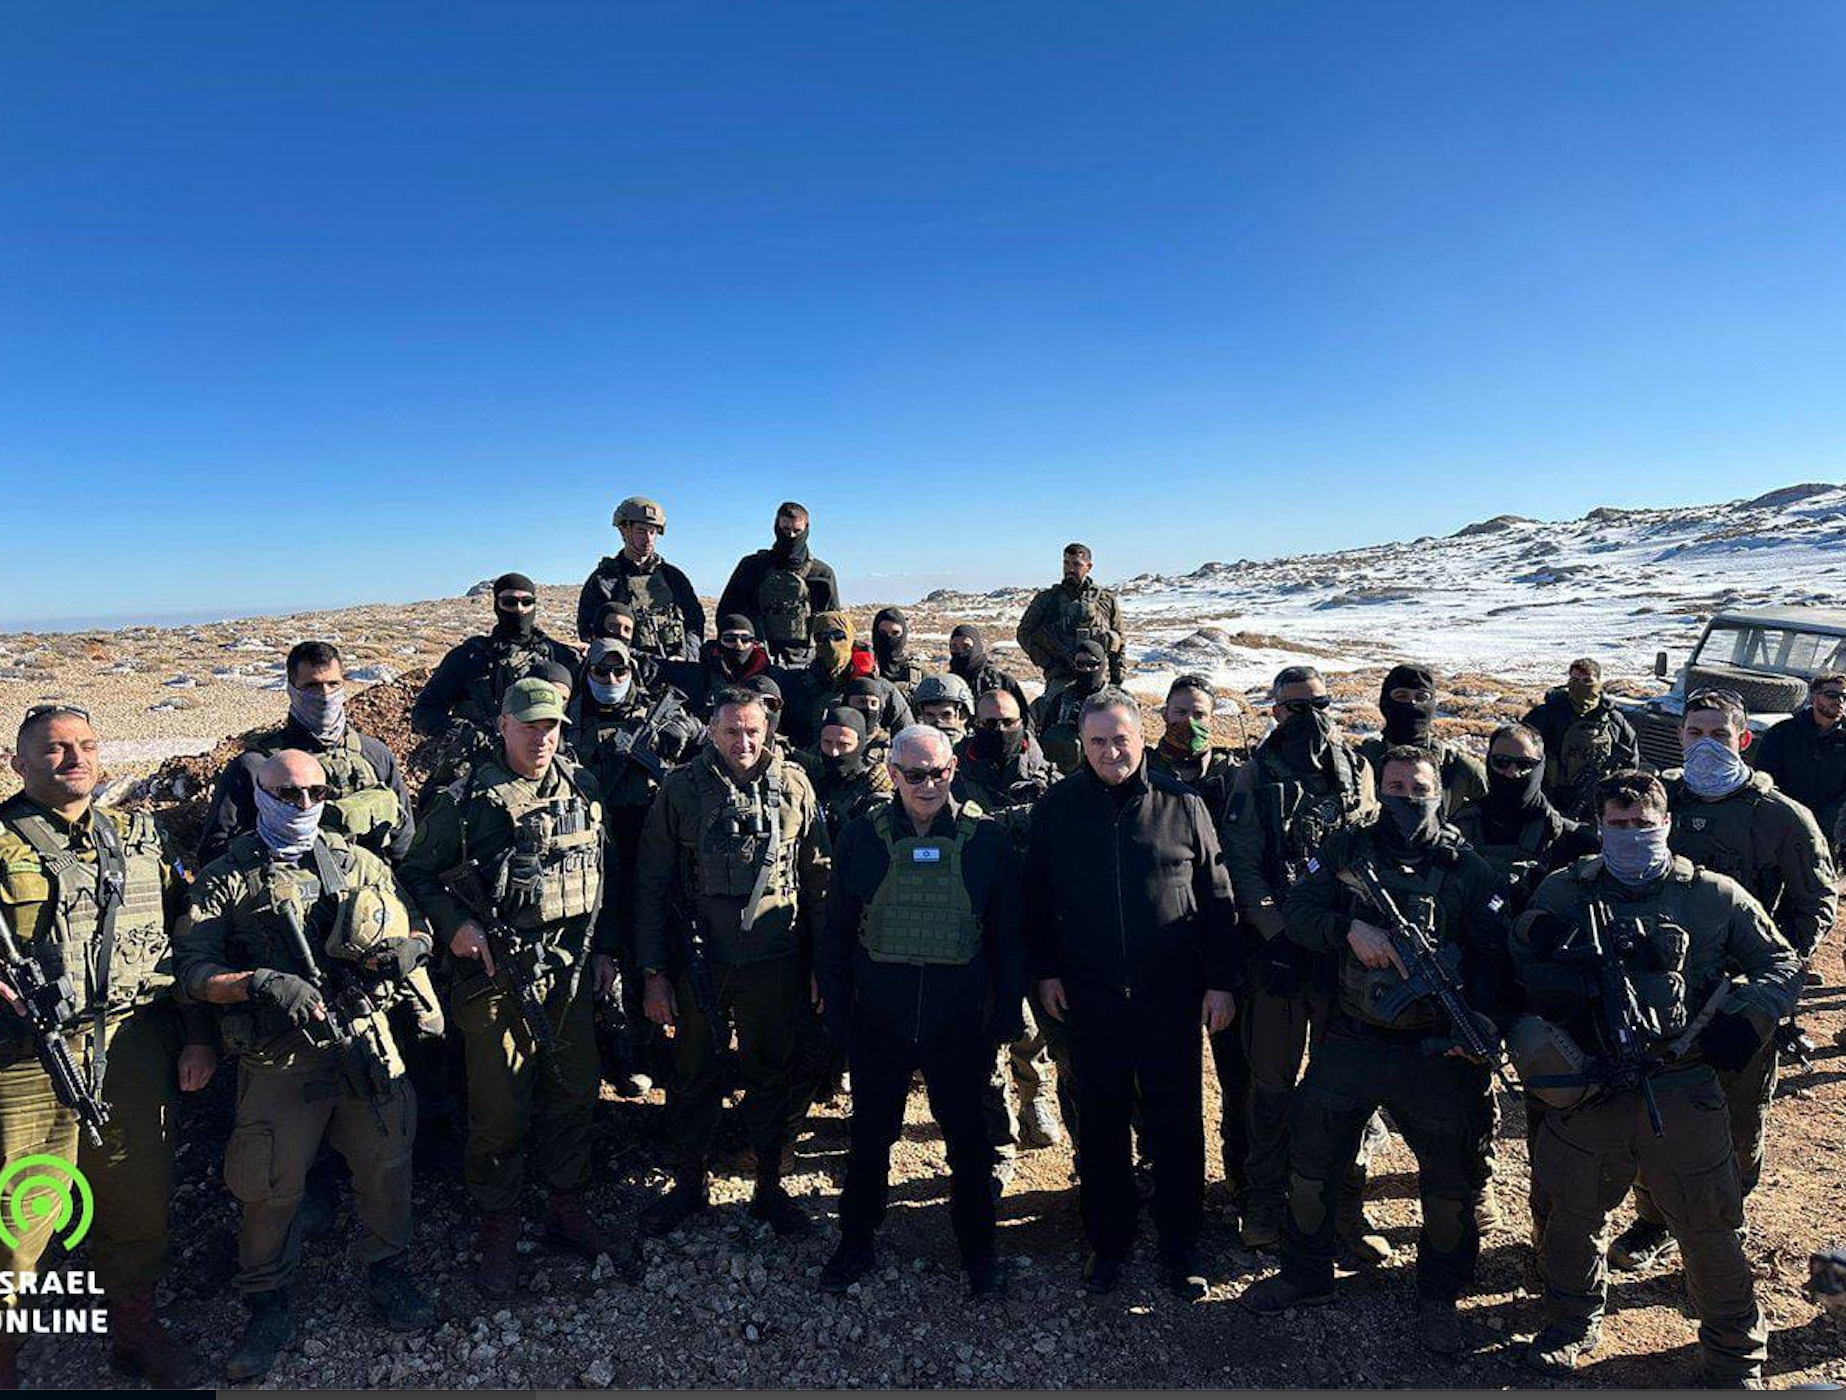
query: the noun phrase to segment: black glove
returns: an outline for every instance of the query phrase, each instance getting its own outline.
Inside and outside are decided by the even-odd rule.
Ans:
[[[1308,959],[1308,951],[1282,934],[1265,941],[1257,969],[1259,980],[1264,991],[1274,996],[1283,997],[1293,996],[1300,991]]]
[[[364,962],[384,979],[394,982],[401,981],[429,961],[430,947],[422,939],[414,937],[398,937],[381,940],[366,951]]]
[[[1761,1046],[1763,1038],[1747,1018],[1721,1011],[1716,1013],[1699,1037],[1699,1046],[1707,1063],[1715,1070],[1733,1072],[1743,1069]]]
[[[274,1006],[282,1011],[291,1026],[304,1027],[324,1013],[324,1000],[319,990],[303,978],[271,969],[263,969],[256,972],[251,984],[251,1000]]]

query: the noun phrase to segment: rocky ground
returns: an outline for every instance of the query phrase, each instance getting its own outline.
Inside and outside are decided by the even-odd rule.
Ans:
[[[416,1269],[439,1301],[443,1321],[427,1336],[393,1337],[371,1323],[345,1252],[353,1227],[347,1195],[334,1233],[308,1246],[296,1294],[306,1319],[302,1340],[268,1379],[274,1387],[553,1388],[628,1386],[1506,1386],[1524,1384],[1517,1344],[1540,1324],[1524,1235],[1525,1156],[1519,1107],[1509,1102],[1500,1145],[1509,1224],[1485,1243],[1478,1294],[1465,1305],[1471,1351],[1451,1360],[1423,1354],[1411,1338],[1411,1260],[1417,1217],[1413,1161],[1395,1139],[1375,1169],[1372,1212],[1400,1252],[1392,1266],[1344,1280],[1338,1307],[1259,1321],[1235,1299],[1271,1262],[1241,1249],[1215,1176],[1204,1254],[1214,1287],[1203,1303],[1178,1305],[1159,1289],[1145,1255],[1116,1297],[1087,1301],[1076,1286],[1083,1251],[1066,1148],[1024,1154],[1001,1207],[1001,1248],[1013,1264],[1013,1289],[1005,1303],[975,1308],[964,1299],[948,1227],[942,1146],[918,1094],[893,1162],[892,1209],[881,1240],[881,1272],[843,1299],[820,1297],[813,1282],[833,1242],[831,1220],[844,1158],[844,1102],[818,1110],[792,1183],[823,1226],[800,1247],[784,1246],[746,1216],[747,1176],[721,1176],[715,1209],[674,1239],[631,1252],[633,1219],[664,1184],[659,1092],[640,1102],[606,1095],[597,1128],[596,1206],[625,1247],[594,1268],[540,1251],[532,1228],[525,1294],[509,1305],[482,1300],[472,1285],[472,1220],[440,1140],[426,1140],[417,1189]],[[20,704],[58,697],[90,705],[115,748],[109,755],[118,800],[153,802],[183,840],[197,821],[203,789],[242,731],[282,715],[277,666],[289,643],[306,635],[335,635],[375,683],[351,703],[354,719],[407,755],[413,781],[422,775],[405,717],[423,670],[487,611],[476,599],[163,631],[0,639],[0,675]],[[1801,1298],[1807,1252],[1841,1230],[1846,1164],[1846,1004],[1837,935],[1822,956],[1826,984],[1809,989],[1807,1021],[1821,1047],[1813,1067],[1785,1076],[1765,1180],[1751,1203],[1751,1256],[1774,1331],[1769,1372],[1774,1386],[1846,1379],[1846,1328]],[[228,1070],[187,1110],[175,1220],[170,1314],[181,1336],[221,1363],[243,1319],[226,1286],[235,1264],[235,1207],[219,1179],[232,1076]],[[1698,1359],[1676,1266],[1616,1282],[1603,1352],[1579,1377],[1587,1387],[1691,1384]],[[1445,726],[1476,740],[1538,697],[1539,687],[1473,674],[1450,677]],[[37,1342],[26,1354],[29,1387],[112,1386],[100,1341]],[[1340,722],[1353,731],[1376,726],[1376,668],[1333,678]],[[1252,694],[1222,704],[1216,728],[1229,743],[1261,737]],[[920,606],[913,615],[924,649],[939,659],[953,616]],[[574,589],[544,589],[547,615],[567,618]],[[1281,639],[1252,636],[1235,644],[1287,648]]]

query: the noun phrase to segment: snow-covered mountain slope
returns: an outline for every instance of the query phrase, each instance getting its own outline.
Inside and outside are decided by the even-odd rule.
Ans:
[[[1711,612],[1740,605],[1841,604],[1846,590],[1846,486],[1809,483],[1722,505],[1649,510],[1598,509],[1577,520],[1547,523],[1507,515],[1467,527],[1453,536],[1272,560],[1211,563],[1183,576],[1142,575],[1117,585],[1133,631],[1131,650],[1142,686],[1178,670],[1209,669],[1225,684],[1258,685],[1289,660],[1314,659],[1326,669],[1348,669],[1414,658],[1454,671],[1480,671],[1512,678],[1556,677],[1575,655],[1597,655],[1614,676],[1646,673],[1657,650],[1666,649],[1680,662]],[[1012,589],[976,596],[930,595],[935,609],[1015,619],[1032,590]]]

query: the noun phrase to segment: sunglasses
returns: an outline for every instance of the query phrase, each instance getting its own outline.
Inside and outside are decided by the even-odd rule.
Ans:
[[[536,607],[536,598],[531,595],[502,594],[497,597],[498,606],[520,610]]]
[[[979,727],[986,730],[995,731],[1009,731],[1021,727],[1023,721],[1019,718],[997,717],[984,717],[977,721]]]
[[[1825,698],[1835,702],[1846,700],[1846,690],[1834,688],[1828,688],[1812,692],[1816,698]]]
[[[898,773],[906,784],[913,787],[929,783],[942,783],[950,777],[951,769],[946,767],[933,767],[929,768],[898,768]]]
[[[1282,702],[1282,708],[1291,714],[1305,714],[1311,711],[1324,711],[1330,708],[1331,700],[1330,696],[1317,696],[1304,699],[1295,699]]]
[[[617,678],[629,674],[630,667],[627,662],[607,661],[598,664],[590,669],[592,675],[605,680]]]
[[[729,647],[753,643],[755,639],[753,632],[729,631],[720,634],[719,639],[722,645]]]
[[[1490,767],[1497,771],[1508,774],[1522,776],[1531,772],[1540,766],[1541,760],[1513,755],[1491,755],[1488,760]]]
[[[1684,708],[1685,714],[1700,709],[1728,709],[1738,711],[1746,711],[1740,692],[1725,688],[1704,688],[1689,694]]]
[[[75,705],[55,702],[38,704],[28,707],[24,713],[23,722],[28,723],[45,717],[68,714],[86,721],[91,721],[90,711]]]
[[[847,634],[843,631],[835,629],[816,633],[815,640],[820,642],[833,643],[842,642],[847,639]]]
[[[330,788],[324,784],[301,785],[285,784],[268,790],[272,796],[286,803],[301,807],[304,797],[308,805],[319,804],[325,800]]]

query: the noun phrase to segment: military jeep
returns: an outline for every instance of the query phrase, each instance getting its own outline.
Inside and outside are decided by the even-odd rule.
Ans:
[[[1822,673],[1846,670],[1846,610],[1791,605],[1786,608],[1722,612],[1713,616],[1667,693],[1641,701],[1619,702],[1635,729],[1643,759],[1657,768],[1677,767],[1682,759],[1678,733],[1687,694],[1706,688],[1729,689],[1739,694],[1750,717],[1750,727],[1756,735],[1805,704],[1809,678]],[[1664,650],[1655,657],[1654,674],[1664,680],[1669,674],[1669,658]]]

